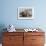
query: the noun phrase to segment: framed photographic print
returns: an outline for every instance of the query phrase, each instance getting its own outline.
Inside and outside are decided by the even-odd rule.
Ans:
[[[18,10],[18,19],[33,19],[34,17],[34,8],[30,7],[19,7]]]

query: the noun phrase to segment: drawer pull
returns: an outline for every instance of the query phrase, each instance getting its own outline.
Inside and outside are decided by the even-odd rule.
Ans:
[[[13,40],[11,38],[8,39]]]
[[[13,38],[9,38],[9,40],[13,40]]]
[[[33,39],[31,40],[35,40],[37,39]]]

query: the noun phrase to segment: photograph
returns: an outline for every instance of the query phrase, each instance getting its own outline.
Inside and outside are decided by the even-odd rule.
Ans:
[[[18,10],[18,19],[33,19],[34,15],[34,8],[30,7],[19,7]]]

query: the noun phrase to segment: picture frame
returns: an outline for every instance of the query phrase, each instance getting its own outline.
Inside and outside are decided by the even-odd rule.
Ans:
[[[18,12],[18,17],[17,15],[18,19],[33,19],[34,17],[34,8],[30,7],[19,7],[18,10],[17,14]]]

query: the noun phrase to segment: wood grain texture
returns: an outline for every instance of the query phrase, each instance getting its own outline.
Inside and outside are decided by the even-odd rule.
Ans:
[[[44,46],[45,36],[44,38],[45,34],[44,32],[3,32],[3,40],[2,45],[5,46]]]
[[[44,46],[44,32],[30,32],[32,33],[28,32],[26,33],[24,33],[24,46]]]
[[[3,38],[3,46],[23,46],[23,33],[21,33],[17,32],[19,33],[15,32],[16,33],[11,32],[7,33],[7,32],[2,34],[4,35]]]

